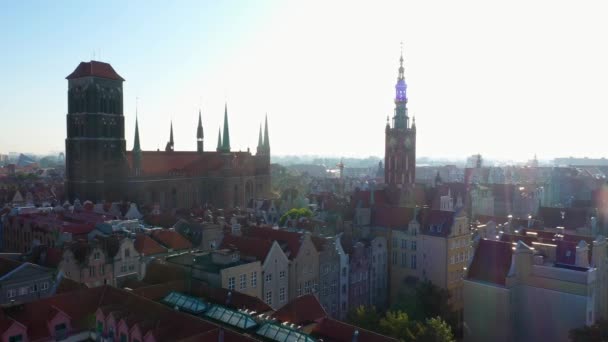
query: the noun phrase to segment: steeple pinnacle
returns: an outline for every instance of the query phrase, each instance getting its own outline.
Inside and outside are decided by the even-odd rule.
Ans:
[[[395,113],[393,119],[393,124],[394,128],[401,129],[406,129],[409,127],[407,111],[407,85],[405,81],[403,62],[403,44],[401,44],[401,49],[400,62],[399,73],[397,82],[395,86]]]
[[[403,60],[404,62],[403,53],[403,42],[401,42],[401,47],[400,60],[399,75],[398,79],[400,80],[404,80],[404,73]]]
[[[136,118],[135,131],[134,142],[133,151],[136,152],[141,152],[140,142],[138,126],[138,111],[136,106]]]
[[[197,130],[197,151],[199,152],[203,152],[203,142],[204,134],[203,130],[201,114],[201,110],[199,108],[199,118]]]
[[[265,120],[264,143],[264,147],[265,151],[269,156],[270,152],[269,133],[268,124],[267,113],[266,115]]]
[[[197,139],[203,139],[204,137],[204,135],[202,123],[201,111],[199,108],[199,115],[197,131]]]
[[[225,152],[230,152],[230,144],[229,127],[228,120],[227,107],[227,103],[225,104],[225,108],[224,123],[223,132],[222,151]]]
[[[141,165],[142,153],[140,145],[139,133],[138,124],[138,114],[137,103],[136,106],[136,116],[135,133],[133,151],[133,171],[135,176],[137,176],[141,175]]]
[[[221,151],[222,145],[221,128],[220,126],[218,129],[218,134],[217,151],[219,152]]]
[[[166,146],[165,150],[166,152],[170,152],[174,150],[174,146],[173,131],[172,121],[171,120],[170,129],[170,137],[169,141]]]
[[[259,135],[257,149],[257,154],[261,154],[263,150],[264,146],[263,145],[262,130],[262,126],[260,123],[259,131]]]

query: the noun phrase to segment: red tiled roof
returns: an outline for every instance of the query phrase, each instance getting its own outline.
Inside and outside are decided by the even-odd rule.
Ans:
[[[170,292],[174,291],[179,292],[185,292],[187,289],[186,280],[177,280],[173,281],[162,283],[150,285],[151,284],[145,284],[136,288],[131,287],[127,286],[133,290],[133,293],[146,298],[154,301],[158,301],[167,296]]]
[[[356,330],[359,332],[358,341],[365,342],[396,342],[399,340],[367,330],[330,318],[323,318],[315,325],[312,331],[312,335],[316,337],[321,338],[326,342],[349,342],[353,341],[353,336]]]
[[[420,219],[422,223],[422,230],[423,234],[432,235],[445,236],[449,235],[454,222],[454,218],[457,213],[449,211],[433,210],[423,210],[420,214]],[[438,229],[440,226],[440,230]]]
[[[63,277],[60,282],[60,283],[57,288],[56,293],[56,294],[60,294],[79,290],[86,289],[86,285],[67,278]]]
[[[171,152],[163,151],[142,151],[141,158],[141,163],[142,173],[146,176],[168,175],[173,171],[181,170],[201,157],[199,153],[194,151],[195,152],[185,151],[186,152],[176,151]],[[133,156],[132,152],[127,152],[127,159],[132,168],[133,162]]]
[[[325,248],[329,238],[317,236],[311,236],[311,239],[315,247],[318,252],[322,252]]]
[[[13,324],[21,324],[10,318],[3,315],[2,319],[1,317],[0,320],[0,334],[4,334]],[[27,327],[24,327],[24,329],[27,329]]]
[[[145,283],[152,284],[156,284],[168,282],[176,280],[182,280],[186,278],[186,274],[184,270],[177,266],[166,264],[162,264],[158,262],[152,262],[147,266],[146,270],[146,274],[143,280]]]
[[[274,310],[259,298],[247,295],[233,290],[231,294],[230,304],[227,305],[228,294],[232,291],[222,288],[216,288],[208,286],[202,282],[195,280],[189,282],[184,279],[182,280],[177,280],[154,285],[140,287],[134,290],[133,293],[155,301],[163,298],[172,291],[188,293],[194,296],[201,297],[212,303],[228,306],[237,309],[244,309],[253,310],[257,312],[270,312]]]
[[[396,207],[379,206],[374,209],[373,216],[373,221],[374,225],[382,227],[394,228],[407,227],[412,219],[414,218],[414,208]]]
[[[58,267],[58,266],[61,261],[63,257],[63,250],[60,248],[56,248],[58,247],[50,248],[50,247],[46,249],[46,265],[43,266],[54,267]]]
[[[78,78],[91,76],[109,79],[116,80],[125,81],[120,75],[119,76],[110,64],[102,62],[96,61],[91,61],[89,62],[81,62],[75,70],[71,74],[66,77],[66,79],[74,79]]]
[[[273,241],[265,239],[249,237],[240,236],[236,236],[229,234],[224,236],[221,246],[221,248],[234,248],[240,251],[240,255],[251,256],[255,258],[261,262],[264,262],[273,245]]]
[[[151,238],[145,234],[139,233],[136,237],[134,244],[135,249],[141,254],[145,256],[166,253],[167,249]]]
[[[354,193],[351,199],[351,202],[354,207],[368,208],[372,205],[370,204],[371,198],[371,190],[366,190],[364,191],[358,191]],[[389,202],[386,194],[385,190],[381,189],[382,190],[374,190],[374,200],[375,206],[383,206],[388,205]]]
[[[308,324],[320,319],[327,317],[327,313],[314,295],[310,294],[298,297],[285,305],[274,313],[273,317],[281,321],[293,323],[300,325]]]
[[[468,271],[467,278],[472,280],[492,283],[505,286],[506,277],[510,268],[512,259],[512,244],[507,242],[495,241],[483,239],[480,241]]]
[[[199,281],[193,281],[192,286],[192,295],[202,297],[208,301],[237,309],[246,309],[253,310],[259,313],[264,312],[270,312],[274,310],[271,307],[259,298],[251,296],[235,291],[231,291],[227,289],[210,287]],[[231,293],[230,304],[227,305],[228,293]]]
[[[289,250],[289,253],[286,252],[290,260],[291,259],[295,258],[298,254],[300,248],[303,235],[302,233],[294,232],[283,229],[275,229],[268,227],[255,227],[250,229],[245,232],[248,236],[266,239],[270,241],[276,241],[280,244],[284,242]]]
[[[22,262],[6,258],[4,258],[0,257],[0,276],[2,276],[12,271],[17,268],[23,264]]]
[[[64,312],[69,316],[73,318],[72,327],[77,331],[89,328],[83,318],[94,312],[106,287],[99,287],[66,293],[22,305],[18,308],[13,308],[5,309],[5,313],[28,328],[28,339],[33,341],[44,339],[50,335],[47,324],[48,314],[57,308]]]
[[[165,229],[160,230],[156,230],[152,232],[151,236],[160,243],[166,247],[175,250],[179,250],[188,249],[192,248],[192,244],[184,237],[176,231]]]

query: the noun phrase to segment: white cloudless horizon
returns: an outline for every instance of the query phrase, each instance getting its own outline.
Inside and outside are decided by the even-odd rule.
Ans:
[[[228,106],[232,150],[256,149],[259,127],[268,113],[272,154],[281,155],[320,155],[354,157],[383,156],[385,118],[392,115],[400,46],[403,41],[410,117],[416,116],[418,156],[462,159],[479,152],[487,158],[520,160],[575,156],[600,158],[607,156],[604,140],[608,106],[605,100],[608,89],[608,49],[605,44],[607,3],[603,1],[555,1],[401,1],[356,2],[350,1],[262,2],[262,9],[241,8],[238,14],[219,17],[212,28],[187,21],[166,34],[180,47],[167,57],[139,64],[154,53],[148,46],[164,49],[164,41],[141,43],[142,48],[118,52],[107,46],[103,60],[110,63],[124,79],[126,136],[128,149],[132,149],[135,118],[135,98],[139,96],[139,128],[143,150],[163,149],[169,134],[169,123],[173,121],[176,150],[195,150],[199,107],[202,111],[206,150],[215,150],[226,101]],[[42,153],[64,149],[67,82],[63,79],[84,57],[80,56],[62,56],[61,69],[43,82],[50,87],[30,87],[35,78],[4,89],[0,109],[6,125],[0,135],[0,154],[12,151]],[[24,92],[42,100],[26,104]],[[21,63],[15,57],[4,68]],[[93,43],[81,48],[90,52]],[[137,34],[125,30],[125,37]]]

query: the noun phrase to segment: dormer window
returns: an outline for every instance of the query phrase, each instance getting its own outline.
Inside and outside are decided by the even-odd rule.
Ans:
[[[59,324],[55,325],[54,331],[54,335],[56,340],[61,340],[66,338],[67,336],[67,325],[64,323]]]
[[[23,335],[21,334],[17,335],[10,336],[8,341],[11,342],[22,342],[23,340]]]

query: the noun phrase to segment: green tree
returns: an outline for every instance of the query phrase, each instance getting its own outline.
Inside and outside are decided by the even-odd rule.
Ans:
[[[449,303],[450,296],[448,290],[440,288],[428,281],[419,282],[414,286],[404,287],[397,300],[391,309],[407,312],[411,320],[423,322],[427,319],[439,316],[451,324],[455,320],[455,316]]]
[[[288,219],[293,219],[297,220],[303,217],[310,218],[313,214],[311,210],[307,208],[292,208],[283,215],[279,220],[279,226],[283,226],[287,220]]]
[[[593,326],[586,326],[570,330],[569,337],[572,342],[595,342],[608,341],[608,321],[604,320],[596,322]]]
[[[380,320],[380,316],[374,307],[360,306],[353,309],[348,313],[347,318],[348,322],[354,325],[368,330],[377,331],[379,324]]]
[[[413,323],[409,319],[407,313],[400,311],[391,311],[389,310],[386,314],[384,318],[380,319],[379,323],[380,333],[399,339],[403,341],[414,341],[415,336],[412,332]]]
[[[439,317],[435,317],[426,320],[424,324],[419,324],[419,331],[417,332],[416,341],[419,342],[454,342],[455,340],[452,330],[449,324],[443,320]]]

